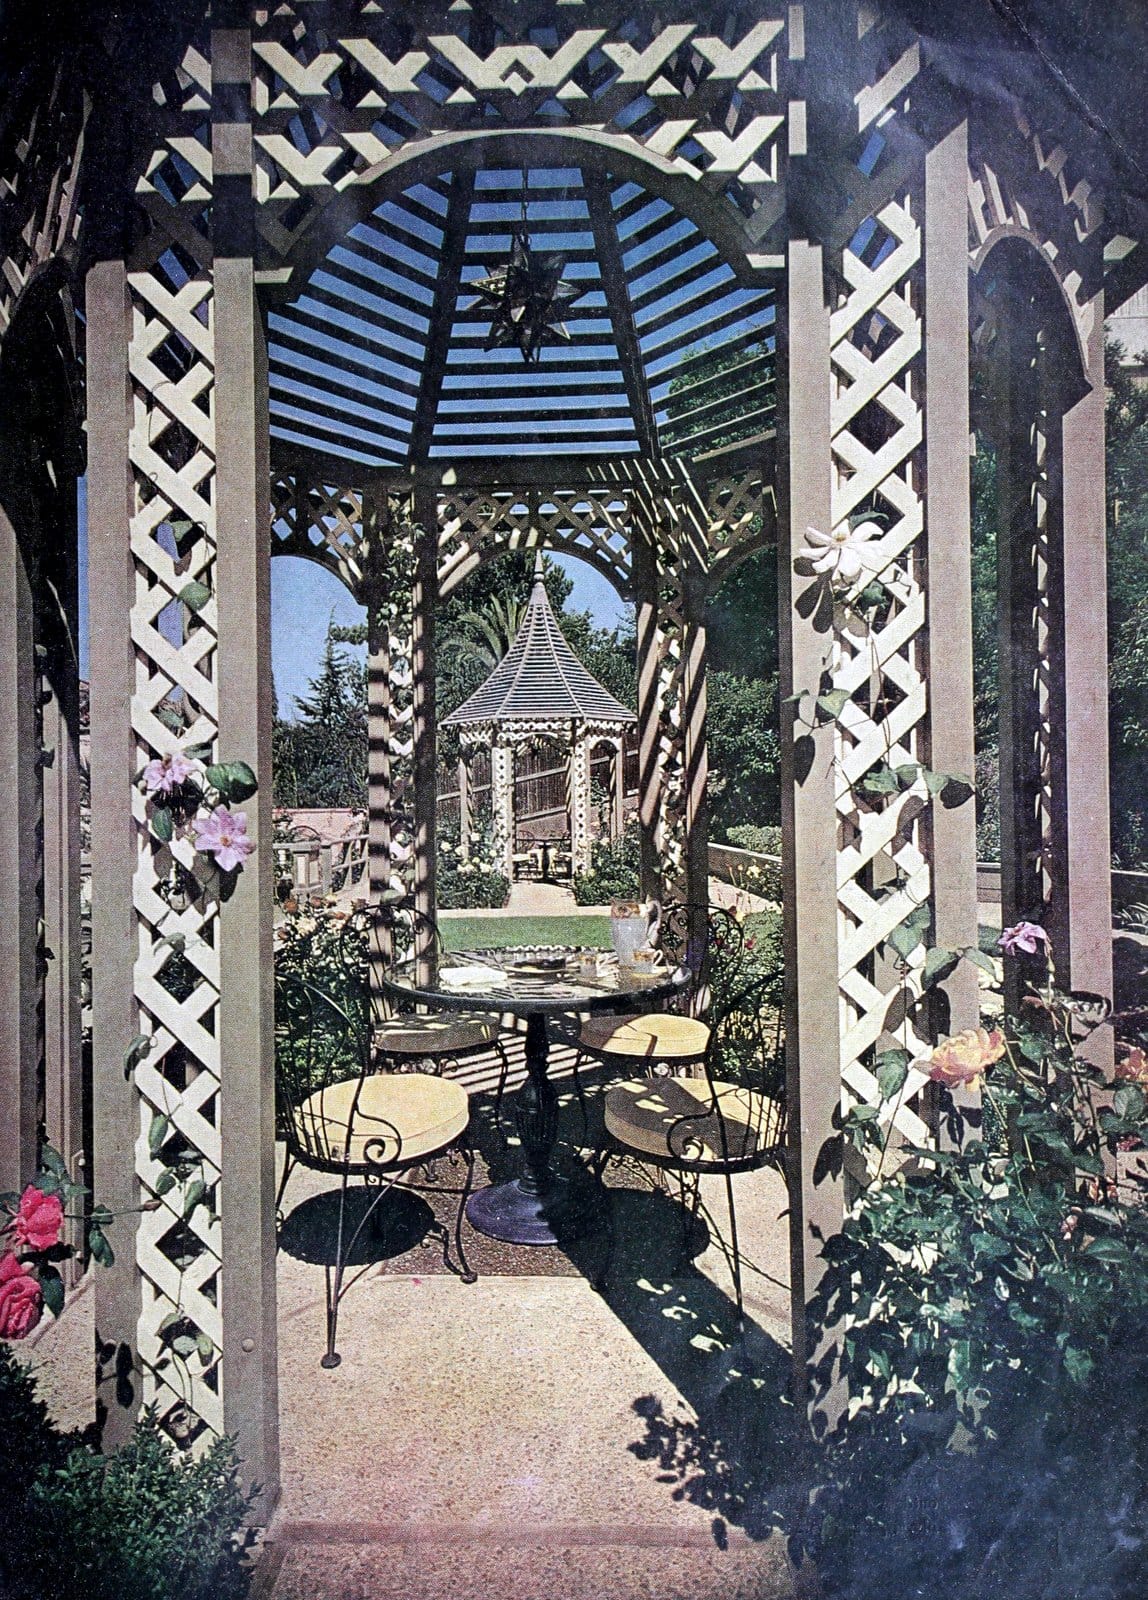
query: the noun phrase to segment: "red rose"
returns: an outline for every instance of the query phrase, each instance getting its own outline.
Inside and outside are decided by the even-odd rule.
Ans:
[[[15,1245],[34,1251],[49,1250],[58,1242],[63,1223],[63,1208],[58,1196],[45,1194],[33,1185],[29,1185],[22,1194],[12,1228]]]
[[[10,1251],[0,1261],[0,1339],[22,1339],[39,1323],[42,1307],[42,1291],[39,1283],[29,1267],[21,1265]]]

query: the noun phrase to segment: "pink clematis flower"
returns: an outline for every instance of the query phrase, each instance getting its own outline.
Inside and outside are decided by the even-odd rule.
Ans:
[[[1004,1037],[1000,1031],[978,1028],[965,1030],[940,1043],[925,1060],[917,1064],[933,1081],[941,1083],[950,1088],[972,1088],[987,1069],[1005,1054]]]
[[[1042,945],[1046,953],[1050,942],[1048,934],[1040,925],[1026,921],[1022,921],[1003,931],[998,941],[999,948],[1007,954],[1014,955],[1022,953],[1028,955],[1037,954]]]
[[[34,1251],[48,1251],[58,1242],[63,1223],[63,1209],[59,1196],[47,1195],[34,1185],[28,1185],[22,1193],[11,1228],[16,1245]]]
[[[189,778],[194,770],[193,764],[181,753],[176,750],[148,763],[143,772],[143,777],[146,790],[149,795],[169,795]]]
[[[222,805],[205,817],[197,817],[194,822],[197,851],[214,856],[218,866],[223,872],[241,868],[246,858],[255,848],[254,841],[247,836],[246,812],[232,812]]]

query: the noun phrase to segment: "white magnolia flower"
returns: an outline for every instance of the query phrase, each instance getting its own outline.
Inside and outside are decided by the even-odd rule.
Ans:
[[[874,521],[865,521],[852,528],[845,522],[828,534],[808,525],[805,545],[798,558],[809,563],[817,573],[828,575],[833,583],[843,586],[853,585],[865,572],[874,573],[879,569],[880,561],[876,546],[883,536],[883,530]]]

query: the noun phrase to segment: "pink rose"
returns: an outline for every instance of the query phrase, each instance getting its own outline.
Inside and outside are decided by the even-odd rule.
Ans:
[[[980,1028],[966,1030],[940,1043],[920,1065],[932,1080],[944,1084],[950,1088],[971,1088],[990,1066],[1005,1054],[1005,1041],[999,1030],[988,1031]]]
[[[143,777],[146,790],[149,795],[169,795],[184,783],[194,770],[191,762],[178,751],[149,762],[144,769]]]
[[[1115,1064],[1115,1078],[1119,1081],[1148,1084],[1148,1061],[1142,1048],[1129,1046],[1123,1059]]]
[[[20,1264],[12,1253],[7,1253],[0,1261],[0,1339],[23,1339],[40,1321],[42,1306],[42,1293],[40,1285],[30,1268]]]
[[[16,1246],[35,1251],[46,1251],[58,1242],[63,1223],[63,1207],[58,1196],[45,1194],[35,1186],[29,1185],[22,1194],[11,1228]]]
[[[194,822],[197,850],[203,853],[213,854],[219,868],[223,871],[241,868],[246,858],[255,848],[254,841],[247,836],[245,812],[232,812],[221,805],[205,817],[197,817]]]

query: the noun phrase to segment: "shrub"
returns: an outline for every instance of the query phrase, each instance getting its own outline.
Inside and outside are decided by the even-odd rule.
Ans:
[[[630,826],[619,840],[597,842],[592,849],[590,870],[574,874],[573,889],[576,905],[604,905],[614,899],[636,897],[640,892],[640,835],[636,826]]]
[[[782,850],[782,830],[780,825],[765,825],[739,824],[726,829],[726,840],[734,847],[763,854],[779,856]]]
[[[436,896],[439,909],[501,908],[507,903],[509,892],[509,880],[502,873],[478,865],[470,866],[466,863],[444,869],[440,867],[436,876]]]
[[[851,1395],[850,1409],[828,1438],[811,1542],[832,1591],[854,1599],[923,1592],[950,1600],[1088,1595],[1109,1600],[1134,1592],[1148,1549],[1148,1421],[1142,1401],[1148,1376],[1148,1207],[1113,1177],[1121,1150],[1139,1149],[1148,1133],[1148,1070],[1142,1050],[1131,1050],[1110,1083],[1079,1048],[1086,1029],[1102,1012],[1094,997],[1058,996],[1048,982],[997,1033],[941,1046],[921,1064],[932,1079],[951,1148],[917,1150],[898,1173],[872,1183],[823,1253],[828,1265],[811,1306],[813,1346],[826,1352],[818,1377],[828,1385],[834,1356]],[[959,1111],[946,1084],[966,1075],[978,1051],[985,1076],[983,1116]],[[845,1120],[845,1135],[860,1150],[884,1151],[877,1118],[864,1106]],[[890,1050],[874,1063],[887,1102],[905,1091],[908,1057]],[[1055,1568],[1030,1558],[1040,1545],[1057,1551]],[[926,1508],[944,1507],[941,1527]]]
[[[6,1497],[6,1536],[0,1543],[0,1592],[9,1600],[236,1600],[247,1591],[246,1542],[240,1532],[252,1501],[238,1485],[236,1458],[231,1440],[218,1440],[196,1461],[178,1455],[151,1415],[146,1413],[121,1452],[107,1458],[81,1442],[81,1435],[58,1431],[35,1392],[34,1378],[6,1347],[0,1346],[0,1469]]]

